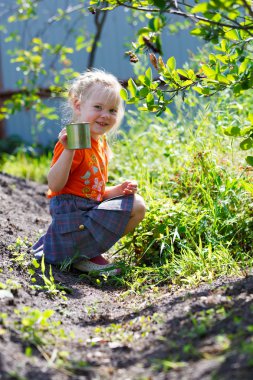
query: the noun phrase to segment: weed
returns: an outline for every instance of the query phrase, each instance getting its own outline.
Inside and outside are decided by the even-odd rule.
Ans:
[[[8,249],[11,253],[11,262],[15,264],[18,268],[22,269],[26,269],[30,267],[31,263],[31,258],[28,253],[29,248],[31,247],[31,243],[29,242],[27,237],[24,238],[18,237],[15,242],[15,243],[8,246]]]
[[[207,333],[217,321],[227,318],[228,314],[224,307],[220,307],[218,308],[212,308],[205,310],[203,310],[194,314],[190,314],[190,318],[192,325],[190,329],[186,334],[187,336],[191,338],[202,337],[206,335]]]
[[[96,315],[98,312],[98,301],[94,302],[92,305],[86,306],[85,307],[85,311],[88,317],[92,319],[94,319]]]
[[[97,336],[102,340],[115,342],[119,342],[122,344],[130,344],[135,342],[146,337],[151,333],[157,330],[159,325],[163,322],[164,318],[162,314],[155,313],[150,316],[141,316],[133,319],[127,322],[119,323],[113,323],[106,327],[95,327],[94,332],[96,338],[89,340],[91,344],[97,341]]]
[[[72,292],[71,289],[66,286],[56,283],[53,274],[51,264],[49,267],[49,278],[46,274],[46,269],[44,255],[42,256],[41,265],[41,270],[42,274],[39,276],[42,278],[44,285],[35,284],[30,287],[33,289],[45,291],[48,296],[49,294],[49,297],[54,297],[59,295],[62,299],[66,300],[67,299],[65,295],[68,291],[68,293]]]
[[[47,347],[56,346],[58,341],[60,345],[62,341],[68,340],[71,336],[73,339],[73,334],[71,333],[67,335],[61,327],[60,329],[61,321],[51,320],[51,317],[55,314],[54,310],[49,309],[44,311],[41,311],[37,309],[32,309],[29,307],[24,307],[21,309],[15,309],[14,311],[16,318],[12,325],[9,325],[9,328],[13,329],[15,332],[25,344],[27,348],[28,347],[32,346],[37,348],[43,355],[49,361],[49,355],[47,351]]]
[[[170,360],[168,359],[162,360],[159,359],[154,361],[155,365],[154,363],[153,367],[155,370],[159,370],[165,372],[167,372],[171,370],[178,370],[187,366],[187,363],[185,362]]]
[[[43,281],[43,285],[38,284],[34,284],[30,286],[33,289],[43,291],[51,297],[59,296],[65,300],[66,300],[65,293],[71,293],[71,289],[66,286],[56,283],[53,274],[51,264],[49,267],[49,276],[47,276],[46,271],[45,261],[43,256],[40,265],[36,259],[32,257],[29,253],[29,248],[31,247],[31,243],[29,243],[27,238],[22,239],[18,237],[15,243],[9,246],[8,248],[10,251],[12,256],[11,260],[17,267],[21,269],[26,270],[33,283],[37,281],[35,276],[36,270],[41,269],[41,275],[39,275]]]

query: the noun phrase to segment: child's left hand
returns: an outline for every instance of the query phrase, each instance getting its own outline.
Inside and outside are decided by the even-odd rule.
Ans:
[[[137,192],[137,188],[138,188],[137,182],[133,181],[126,181],[120,185],[121,189],[123,194],[126,195],[133,194]]]

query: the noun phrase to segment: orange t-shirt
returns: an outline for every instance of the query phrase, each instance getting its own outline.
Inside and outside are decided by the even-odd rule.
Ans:
[[[91,139],[91,149],[84,149],[76,150],[74,156],[68,180],[66,184],[62,190],[58,192],[54,192],[49,189],[47,195],[49,199],[57,195],[64,194],[71,194],[86,198],[90,198],[102,202],[105,189],[105,185],[108,179],[108,171],[107,144],[105,140],[102,141]],[[64,149],[63,145],[58,141],[55,147],[51,167],[58,160]]]

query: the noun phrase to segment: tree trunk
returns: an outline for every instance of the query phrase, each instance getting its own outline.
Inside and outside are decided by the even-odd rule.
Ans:
[[[108,12],[97,10],[95,16],[96,33],[93,42],[91,52],[88,58],[87,68],[89,68],[89,69],[93,67],[95,60],[95,56],[97,48],[97,43],[99,42],[103,28],[106,19],[107,13]]]

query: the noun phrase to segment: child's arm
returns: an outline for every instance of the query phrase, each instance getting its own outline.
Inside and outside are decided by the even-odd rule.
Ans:
[[[114,186],[105,188],[104,199],[112,198],[118,196],[128,195],[133,194],[137,192],[137,183],[134,181],[125,181],[124,183]]]
[[[51,191],[56,192],[60,191],[65,185],[67,182],[69,175],[75,151],[73,150],[64,149],[64,150],[61,155],[57,161],[50,169],[47,177],[48,181],[48,185]]]
[[[50,169],[47,177],[48,181],[48,185],[51,191],[56,192],[60,191],[65,185],[67,182],[73,159],[75,151],[76,150],[71,150],[67,149],[67,137],[65,128],[60,132],[59,136],[59,140],[65,148],[59,158]]]

